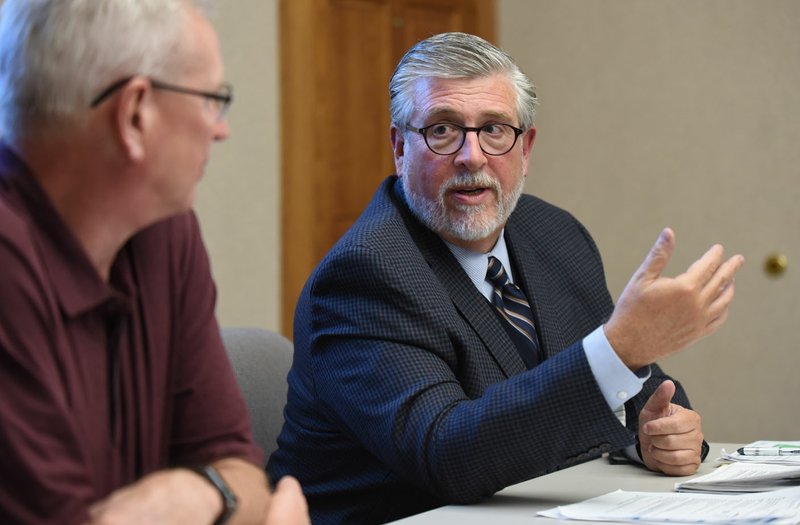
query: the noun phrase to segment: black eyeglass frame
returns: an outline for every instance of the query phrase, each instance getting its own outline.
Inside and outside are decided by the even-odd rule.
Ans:
[[[496,123],[486,124],[480,127],[471,127],[463,126],[450,122],[437,122],[421,128],[414,127],[409,124],[405,124],[405,129],[421,134],[427,147],[432,153],[443,156],[453,155],[459,152],[465,143],[467,132],[475,132],[478,137],[478,142],[482,152],[487,155],[492,156],[501,156],[506,154],[513,149],[520,135],[524,133],[524,130],[505,123]],[[430,129],[441,124],[446,124],[458,128],[462,130],[461,141],[457,148],[452,153],[441,153],[434,150],[430,145],[426,133]],[[514,132],[514,139],[509,148],[505,151],[501,153],[491,153],[486,151],[480,141],[480,133],[484,128],[499,125],[510,127]]]
[[[151,86],[155,89],[170,91],[189,95],[198,96],[217,101],[221,103],[219,118],[223,117],[233,101],[233,88],[231,84],[226,82],[222,84],[221,92],[210,92],[176,85],[160,81],[153,79],[149,79]],[[90,107],[92,108],[96,107],[118,90],[128,83],[134,77],[132,76],[118,80],[99,93],[91,102]]]

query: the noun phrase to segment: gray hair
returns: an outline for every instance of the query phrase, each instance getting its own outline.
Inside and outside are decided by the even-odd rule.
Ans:
[[[92,99],[111,83],[132,75],[143,75],[163,78],[175,74],[182,64],[179,46],[189,7],[193,6],[209,17],[213,8],[211,0],[4,0],[0,10],[0,136],[11,137],[25,133],[30,127],[65,119],[89,108]]]
[[[399,126],[406,125],[414,108],[413,93],[414,85],[417,80],[428,78],[468,78],[479,78],[499,73],[507,74],[513,85],[516,95],[516,105],[521,127],[526,130],[533,126],[537,101],[534,85],[515,63],[510,55],[482,38],[466,33],[452,32],[435,35],[417,43],[404,55],[395,70],[390,81],[390,110],[393,123]]]

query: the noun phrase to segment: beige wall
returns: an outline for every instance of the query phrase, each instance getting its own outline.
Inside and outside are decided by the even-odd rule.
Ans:
[[[219,292],[218,313],[220,324],[257,326],[280,330],[279,252],[280,244],[280,138],[277,70],[278,66],[277,0],[235,0],[225,2],[221,1],[214,22],[219,34],[228,79],[235,87],[235,98],[229,117],[231,136],[227,141],[215,146],[206,176],[199,189],[197,207]]]
[[[789,0],[613,0],[501,0],[499,14],[501,43],[533,78],[542,102],[528,190],[573,211],[593,234],[604,257],[610,290],[616,298],[663,225],[675,228],[678,247],[667,273],[675,276],[715,241],[745,255],[748,262],[737,278],[737,299],[723,330],[661,364],[685,385],[711,440],[800,439],[800,421],[794,404],[800,393],[797,327],[800,316],[799,231],[800,227],[800,117],[800,2]],[[763,272],[763,261],[774,249],[789,255],[789,271],[777,280]]]

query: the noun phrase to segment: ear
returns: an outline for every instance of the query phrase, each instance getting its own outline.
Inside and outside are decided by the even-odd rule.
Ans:
[[[529,160],[536,134],[536,128],[532,126],[532,127],[523,133],[521,137],[523,148],[523,153],[524,176],[527,177]]]
[[[402,176],[403,171],[404,151],[405,143],[403,131],[398,128],[395,124],[392,124],[390,128],[390,135],[396,171],[397,176]]]
[[[145,157],[146,151],[146,135],[149,125],[149,107],[151,99],[152,89],[148,80],[142,77],[135,77],[122,88],[117,98],[114,108],[115,131],[122,149],[130,160],[137,163],[142,161]]]

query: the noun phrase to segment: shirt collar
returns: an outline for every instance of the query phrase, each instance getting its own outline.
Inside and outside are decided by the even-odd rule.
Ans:
[[[498,240],[494,247],[487,253],[477,252],[460,247],[444,241],[447,246],[473,283],[482,295],[490,301],[493,291],[493,286],[486,280],[486,276],[489,256],[494,256],[501,262],[511,282],[513,282],[513,276],[503,229],[500,233]]]

